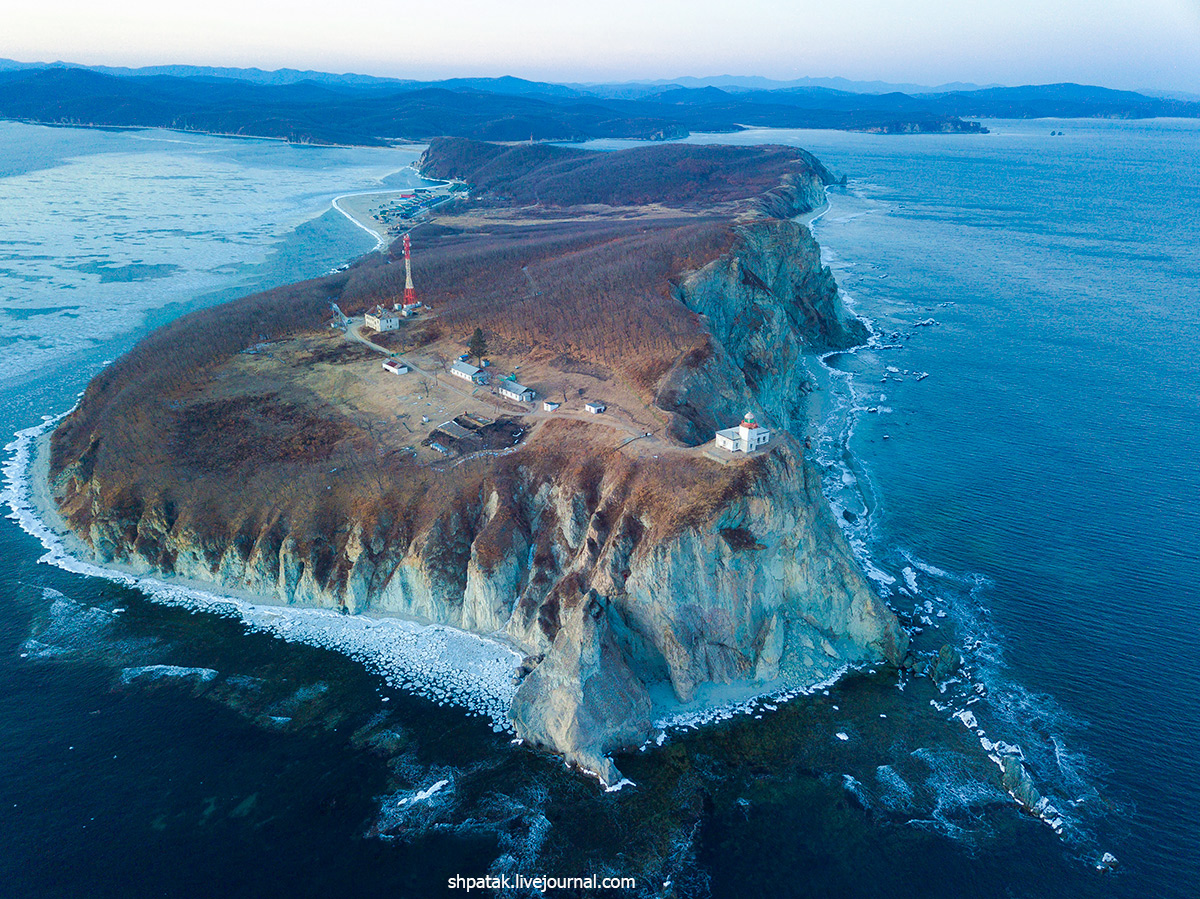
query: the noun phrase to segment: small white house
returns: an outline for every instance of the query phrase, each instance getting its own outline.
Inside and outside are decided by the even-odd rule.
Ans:
[[[364,317],[365,325],[380,333],[399,329],[400,324],[400,318],[394,311],[386,310],[383,306],[378,306],[366,313]]]
[[[462,361],[457,361],[452,364],[450,369],[451,375],[475,384],[484,384],[488,383],[489,375],[481,369]]]
[[[599,414],[605,412],[607,407],[604,403],[592,401],[585,403],[585,410],[591,414]]]
[[[543,409],[547,412],[552,412],[556,410],[560,407],[560,403],[552,400],[545,400],[543,403]]]
[[[737,427],[720,430],[716,432],[716,443],[718,447],[733,452],[753,452],[769,443],[771,434],[768,429],[757,424],[752,413],[747,412],[742,421]]]
[[[383,370],[399,375],[407,374],[409,370],[408,366],[394,359],[387,359],[382,362]]]
[[[527,403],[532,403],[536,397],[536,392],[531,389],[520,384],[514,380],[506,379],[499,382],[497,390],[504,397],[520,402]]]

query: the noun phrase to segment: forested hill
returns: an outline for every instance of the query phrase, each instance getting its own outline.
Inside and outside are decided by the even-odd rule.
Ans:
[[[863,94],[818,87],[763,89],[663,86],[582,88],[503,78],[421,82],[294,72],[302,80],[238,76],[239,69],[171,75],[172,68],[116,74],[66,65],[29,66],[0,64],[0,118],[52,124],[153,127],[278,138],[299,142],[380,145],[393,141],[450,136],[496,141],[561,140],[612,137],[667,140],[694,132],[733,132],[747,126],[838,129],[890,133],[954,132],[977,133],[985,130],[970,117],[1025,118],[1047,116],[1157,117],[1166,116],[1200,117],[1200,103],[1070,84],[987,89],[924,94]]]
[[[764,196],[789,179],[810,178],[825,186],[835,180],[818,159],[802,149],[782,146],[740,147],[683,144],[639,147],[608,154],[544,144],[505,146],[455,138],[434,138],[419,164],[423,173],[433,178],[456,178],[469,182],[475,195],[502,198],[518,204],[572,206],[599,203],[618,206],[652,203],[674,207],[702,204],[706,206]]]
[[[709,90],[669,90],[652,97],[630,100],[551,92],[551,86],[508,80],[487,91],[488,81],[449,82],[445,85],[322,83],[263,84],[229,78],[156,76],[121,77],[70,67],[0,71],[0,117],[49,124],[157,127],[276,138],[297,142],[379,145],[395,140],[426,140],[440,135],[497,141],[560,140],[611,137],[658,139],[680,137],[695,131],[734,131],[746,124],[786,127],[839,128],[887,132],[979,130],[977,124],[918,108],[903,108],[884,99],[869,96],[850,104],[782,98],[779,102]]]

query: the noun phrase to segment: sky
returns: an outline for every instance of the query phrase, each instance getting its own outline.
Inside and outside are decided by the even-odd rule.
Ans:
[[[363,0],[343,4],[322,0],[207,0],[184,4],[151,0],[9,0],[0,32],[0,58],[131,66],[178,64],[308,69],[412,78],[510,75],[561,82],[612,81],[734,74],[786,79],[829,76],[933,85],[954,81],[1013,84],[1071,81],[1121,88],[1200,92],[1200,0],[760,0],[508,0],[440,0],[434,3]]]

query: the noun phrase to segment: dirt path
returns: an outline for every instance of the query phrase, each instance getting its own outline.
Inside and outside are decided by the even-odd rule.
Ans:
[[[626,438],[612,451],[621,451],[635,442],[644,444],[634,452],[658,453],[677,453],[687,455],[704,455],[708,445],[686,447],[670,443],[655,433],[647,431],[603,413],[596,415],[581,411],[559,409],[548,413],[536,407],[528,410],[504,412],[526,422],[531,435],[547,421],[566,418],[590,424],[603,426],[624,434]],[[440,378],[436,372],[430,372],[415,365],[410,361],[373,342],[361,334],[359,329],[365,324],[360,316],[352,320],[344,332],[347,339],[365,346],[385,358],[394,358],[409,367],[410,371],[439,386],[485,406],[497,406],[496,397],[490,393],[482,396],[451,383],[451,378]]]
[[[344,331],[346,338],[359,343],[387,358],[394,358],[406,366],[413,372],[440,386],[444,387],[469,399],[480,399],[471,391],[466,391],[445,380],[440,379],[436,373],[427,371],[417,366],[410,361],[391,351],[374,343],[362,335],[359,329],[365,323],[359,318],[354,318]]]

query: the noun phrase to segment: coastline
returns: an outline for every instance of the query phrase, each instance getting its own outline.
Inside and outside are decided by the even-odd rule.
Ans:
[[[841,430],[841,418],[849,417],[852,423],[859,426],[850,442],[868,477],[874,475],[882,502],[878,515],[869,513],[861,519],[864,528],[869,524],[876,533],[868,542],[872,556],[889,575],[897,575],[892,589],[901,588],[891,599],[897,608],[908,611],[914,603],[903,593],[903,587],[913,588],[913,580],[916,581],[922,600],[931,600],[938,611],[945,609],[954,619],[960,636],[999,636],[1001,644],[1008,643],[1010,659],[994,663],[1007,665],[1007,672],[984,669],[989,647],[976,656],[966,653],[972,669],[970,683],[986,686],[995,699],[979,698],[971,709],[993,737],[1000,735],[1027,752],[1029,769],[1038,776],[1038,786],[1054,794],[1056,803],[1059,797],[1083,797],[1090,804],[1095,799],[1096,805],[1118,802],[1118,810],[1105,812],[1112,819],[1122,819],[1126,812],[1134,819],[1129,824],[1122,820],[1105,820],[1106,833],[1119,826],[1126,839],[1100,842],[1089,839],[1090,818],[1098,814],[1094,807],[1091,812],[1069,801],[1062,807],[1069,817],[1060,850],[1040,848],[1052,843],[1049,838],[1055,836],[1042,825],[1011,814],[1003,797],[983,797],[977,791],[964,807],[955,805],[957,791],[972,787],[975,782],[947,778],[937,784],[944,795],[948,818],[966,832],[960,835],[952,832],[942,818],[930,821],[929,806],[920,804],[917,811],[902,819],[887,816],[896,814],[894,806],[884,804],[896,794],[882,794],[886,783],[882,777],[872,780],[870,766],[864,768],[865,774],[841,761],[840,751],[847,761],[856,764],[870,752],[883,745],[883,740],[892,738],[886,729],[888,723],[857,733],[845,725],[852,715],[818,717],[809,713],[809,708],[828,709],[828,703],[840,703],[843,711],[862,710],[848,699],[861,701],[865,693],[872,700],[875,681],[863,686],[862,678],[851,674],[847,683],[831,690],[832,697],[818,695],[800,700],[792,707],[790,717],[774,716],[771,709],[762,716],[768,721],[748,721],[742,716],[728,722],[698,725],[691,733],[670,734],[664,753],[652,743],[641,756],[618,758],[615,761],[639,786],[620,793],[620,800],[601,794],[599,787],[582,781],[557,763],[558,759],[525,752],[523,747],[508,744],[511,735],[495,735],[476,717],[449,708],[439,709],[435,700],[429,705],[406,691],[393,691],[379,679],[367,674],[369,665],[337,656],[310,652],[307,645],[283,644],[265,635],[246,630],[251,635],[246,642],[257,653],[260,646],[275,668],[268,669],[268,680],[275,671],[289,671],[289,663],[297,659],[306,659],[305,669],[321,677],[321,665],[357,668],[359,677],[343,679],[354,684],[369,712],[372,698],[381,714],[385,709],[393,720],[407,726],[409,723],[422,721],[427,716],[448,728],[460,727],[470,736],[450,739],[443,744],[428,728],[414,731],[413,745],[419,747],[422,759],[430,759],[430,766],[413,775],[413,783],[397,787],[393,796],[380,798],[379,818],[385,820],[385,813],[392,812],[391,821],[400,821],[420,835],[414,839],[420,847],[424,838],[421,821],[434,821],[429,827],[448,828],[454,826],[464,817],[476,814],[476,807],[470,803],[476,786],[479,792],[497,792],[518,796],[515,785],[523,777],[536,775],[537,783],[548,784],[554,798],[552,807],[564,815],[597,815],[615,808],[634,819],[646,807],[642,798],[655,795],[676,767],[691,763],[693,756],[710,763],[711,769],[701,769],[699,774],[688,774],[691,781],[698,783],[717,796],[715,823],[723,840],[728,837],[731,849],[720,855],[701,854],[695,863],[698,870],[711,863],[716,871],[724,867],[728,871],[733,853],[746,854],[748,848],[755,850],[747,864],[761,864],[753,857],[761,851],[761,858],[768,860],[771,869],[785,873],[796,861],[790,856],[777,851],[781,843],[788,849],[799,834],[803,841],[809,839],[807,827],[815,832],[835,832],[835,823],[828,823],[833,816],[814,810],[809,818],[793,820],[787,810],[771,805],[771,795],[766,792],[773,789],[775,795],[789,796],[789,790],[809,776],[809,771],[820,774],[822,786],[829,786],[830,793],[842,788],[836,779],[839,773],[857,775],[861,788],[852,778],[846,778],[845,794],[857,820],[863,819],[864,830],[873,836],[882,832],[881,840],[898,840],[906,844],[908,862],[922,865],[932,855],[937,863],[947,863],[935,854],[920,851],[926,848],[926,834],[937,834],[937,842],[932,847],[945,853],[945,858],[955,859],[969,854],[976,857],[971,863],[998,867],[1003,876],[1015,879],[1024,866],[1036,865],[1057,851],[1079,870],[1078,880],[1089,875],[1092,861],[1101,854],[1092,851],[1096,847],[1113,850],[1121,856],[1122,870],[1109,879],[1115,892],[1120,892],[1122,882],[1126,888],[1142,879],[1148,865],[1157,859],[1171,857],[1167,854],[1171,846],[1169,835],[1164,838],[1161,856],[1153,856],[1142,847],[1133,845],[1128,833],[1155,832],[1143,810],[1151,805],[1150,798],[1132,796],[1117,778],[1120,768],[1098,776],[1090,768],[1108,761],[1097,746],[1098,740],[1094,736],[1088,739],[1073,729],[1055,724],[1055,736],[1062,735],[1062,743],[1032,745],[1034,727],[997,726],[998,713],[1004,710],[994,707],[1012,695],[1011,682],[1016,681],[1033,689],[1043,686],[1030,672],[1035,666],[1011,660],[1026,649],[1021,638],[1028,633],[999,618],[996,624],[987,619],[976,629],[974,623],[959,620],[960,610],[974,608],[976,616],[990,615],[1003,608],[1003,589],[992,584],[978,587],[979,602],[969,605],[963,598],[951,595],[945,588],[947,577],[967,577],[979,569],[970,563],[970,553],[964,552],[964,559],[937,552],[931,547],[915,541],[906,529],[895,525],[894,513],[903,509],[904,484],[897,485],[890,476],[896,469],[881,463],[875,453],[881,447],[897,452],[902,463],[905,456],[913,458],[916,440],[896,439],[897,430],[888,444],[871,445],[872,426],[888,419],[848,408],[881,400],[878,374],[868,378],[885,361],[903,368],[907,363],[894,362],[887,357],[900,358],[892,352],[862,346],[861,355],[851,349],[840,360],[829,360],[834,368],[826,370],[820,355],[806,357],[809,368],[821,371],[826,379],[838,382],[831,393],[820,389],[810,396],[810,430],[827,420],[825,407],[837,411],[843,396],[855,397],[855,388],[862,392],[856,401],[834,416],[835,422],[829,426],[835,438]],[[121,623],[121,629],[152,636],[165,633],[168,637],[178,634],[191,657],[175,655],[165,661],[178,661],[181,665],[211,665],[220,668],[222,677],[243,670],[228,662],[218,663],[234,656],[241,660],[239,641],[243,640],[240,618],[226,617],[224,620],[203,615],[193,619],[184,608],[155,608],[140,591],[136,592],[105,580],[81,577],[56,568],[44,568],[34,563],[44,551],[40,542],[30,541],[15,526],[10,538],[14,552],[11,558],[22,566],[13,573],[28,587],[29,601],[23,603],[39,616],[36,624],[26,628],[21,613],[25,610],[13,601],[11,630],[17,640],[25,640],[27,635],[37,636],[37,629],[41,627],[47,601],[44,594],[39,596],[39,589],[44,591],[44,585],[55,585],[71,598],[84,602],[83,611],[90,611],[87,604],[103,607],[128,605],[132,614]],[[832,264],[841,282],[844,274],[859,274],[874,260],[870,245],[846,237],[855,238],[858,233],[850,231],[840,220],[861,208],[842,189],[830,190],[834,208],[810,225],[820,236],[823,248],[827,243],[840,252],[829,254],[845,264],[840,269],[837,261]],[[46,685],[52,672],[54,682],[61,683],[62,692],[80,692],[75,670],[87,671],[71,662],[18,661],[16,658],[11,660],[20,679],[15,682],[35,684],[41,694],[34,697],[39,719],[46,721],[45,729],[52,736],[65,733],[73,720],[64,713],[51,717],[51,697]],[[794,760],[781,752],[773,756],[763,756],[779,764],[755,768],[740,751],[745,743],[756,745],[775,739],[775,735],[795,732],[794,719],[807,723],[811,716],[817,723],[804,731],[805,736],[815,735],[814,746],[822,737],[833,745],[832,749],[823,746],[819,761],[806,765],[807,771],[792,773],[786,766]],[[930,707],[924,694],[930,692],[927,681],[911,681],[908,685],[883,683],[890,695],[905,700],[910,705],[919,690],[923,716],[942,717],[941,730],[924,729],[925,742],[895,740],[904,752],[916,746],[943,753],[945,745],[962,742],[963,735],[974,733],[974,729],[968,729],[968,719],[951,717],[951,710],[939,707],[947,698],[933,694],[939,705]],[[921,297],[905,284],[901,265],[879,268],[881,272],[890,270],[889,281],[849,279],[846,298],[855,300],[860,318],[867,320],[863,312],[878,316],[877,325],[872,326],[872,334],[890,334],[895,326],[893,323],[909,306],[901,306],[898,314],[896,305],[888,305],[889,296],[878,291],[880,287],[904,288],[913,303],[919,303]],[[112,779],[92,785],[82,782],[80,790],[95,790],[98,797],[112,796],[115,808],[134,804],[144,792],[149,796],[153,785],[137,770],[145,765],[148,753],[131,750],[127,755],[121,746],[121,762],[114,761],[110,767],[96,765]],[[260,751],[248,752],[241,744],[236,744],[237,752],[221,752],[225,745],[219,741],[230,739],[216,728],[207,735],[199,730],[201,746],[231,770],[270,770],[272,766],[262,767],[262,759],[271,757]],[[43,411],[57,412],[74,402],[71,398],[77,387],[72,385],[65,391],[57,389],[57,399],[46,389],[36,402],[14,403],[10,414],[15,423],[9,429],[6,444],[18,427],[38,422]],[[130,728],[135,743],[140,739],[151,749],[167,741],[182,740],[188,733],[181,724],[186,720],[166,713],[161,719],[147,716],[144,729]],[[742,792],[750,798],[768,797],[764,806],[746,807],[745,815],[741,805],[732,805],[731,796],[740,798],[740,793],[719,794],[708,782],[740,768],[748,772],[747,778],[760,777],[761,783],[751,781],[751,786]],[[449,790],[443,790],[437,800],[446,804],[436,817],[430,812],[425,819],[410,811],[414,805],[404,805],[404,797],[417,795],[417,789],[441,782],[443,769],[454,773]],[[922,385],[902,388],[926,401],[919,409],[941,411],[947,407],[940,396],[925,392],[970,369],[955,370],[943,352],[935,377]],[[1089,791],[1095,783],[1104,795],[1097,798],[1095,793],[1065,793],[1060,789],[1061,777],[1053,763],[1053,752],[1063,751],[1069,763],[1086,766],[1082,776]],[[220,782],[210,776],[210,769],[184,757],[171,759],[170,776],[179,782],[205,780],[209,786]],[[578,852],[579,847],[569,840],[568,827],[552,834],[541,857],[528,864],[554,869],[554,853],[561,844],[563,851]],[[1030,717],[1055,714],[1052,708],[1048,714],[1044,704],[1055,700],[1047,689],[1044,696],[1018,696],[1023,702],[1019,710]],[[33,776],[42,774],[40,769],[45,746],[44,732],[34,734],[38,739],[30,739],[30,759],[21,761]],[[463,765],[462,769],[452,767],[467,754],[459,749],[469,746],[489,760],[498,760],[496,766],[480,771]],[[170,713],[170,703],[181,705],[190,701],[181,687],[178,699],[171,693],[172,687],[156,690],[152,700]],[[145,835],[132,830],[127,838],[115,828],[110,839],[115,853],[126,843],[136,852]],[[358,244],[366,252],[371,247],[356,227],[353,231],[338,224],[339,216],[326,219],[332,231],[349,235],[349,242]],[[911,767],[893,766],[899,775],[893,775],[893,768],[880,768],[889,777],[901,776],[920,792],[922,786],[932,791],[932,786],[909,776],[911,771],[919,769],[915,763]],[[892,420],[899,419],[906,411],[899,385],[888,385],[888,405],[895,405]],[[252,732],[258,739],[250,745],[256,751],[261,744],[270,749],[274,745],[268,741],[286,739],[288,748],[300,743],[294,737],[276,738],[263,728],[261,733]],[[128,709],[140,709],[148,700],[141,695],[142,688],[126,691],[118,700]],[[330,768],[347,769],[346,758],[333,753],[325,753]],[[953,573],[922,567],[916,552],[919,550],[923,558],[943,565]],[[1047,839],[1031,847],[1029,831],[1044,831]],[[376,691],[381,687],[393,697],[387,705],[379,705]],[[1045,883],[1052,885],[1062,881],[1069,885],[1075,881],[1065,881],[1061,873],[1046,875]],[[847,462],[840,455],[846,442],[844,438],[835,445],[839,457],[830,459],[830,465]],[[1063,715],[1076,709],[1069,694],[1061,698],[1065,710],[1056,714]],[[903,726],[901,717],[892,708],[881,708],[898,727]],[[391,846],[402,841],[393,837],[398,831],[379,827]],[[216,828],[205,824],[204,837],[217,845]],[[836,474],[825,477],[825,486],[843,490]],[[840,729],[850,733],[850,741],[844,744],[832,743]],[[34,803],[23,804],[20,812],[11,812],[15,823],[18,815],[30,815]],[[572,808],[561,803],[558,791],[568,791],[574,805]],[[128,780],[119,781],[110,773],[129,768]],[[927,630],[927,638],[947,630],[944,619],[934,618],[935,623],[942,623],[942,631]],[[245,793],[259,785],[252,778],[247,778]],[[1087,750],[1096,761],[1080,760],[1080,753]],[[1049,595],[1043,607],[1048,616],[1053,611]],[[900,219],[900,227],[908,227],[901,209],[895,219]],[[727,875],[721,883],[724,888],[737,881]],[[931,762],[949,757],[948,754],[926,756]],[[996,777],[976,779],[988,785],[998,782]],[[819,451],[824,447],[814,433],[813,446]],[[969,641],[952,641],[966,652]],[[104,722],[106,727],[109,718],[98,716],[87,721]],[[62,818],[62,812],[47,811],[56,821]],[[916,570],[899,577],[906,564]],[[67,714],[76,710],[73,704],[63,704]],[[215,616],[223,613],[215,606],[207,610]],[[870,803],[868,810],[858,809],[859,796],[864,805]],[[178,827],[181,841],[188,835],[182,826]],[[1045,624],[1037,622],[1027,630],[1034,631]],[[265,791],[259,809],[267,809]],[[922,336],[934,334],[935,330],[917,332]],[[881,757],[878,761],[892,763],[892,757]],[[91,833],[95,825],[89,823],[84,834]],[[14,601],[22,587],[13,587]],[[674,797],[664,794],[663,806]],[[100,689],[108,689],[107,683],[101,678]],[[350,855],[344,848],[340,853],[345,860]],[[836,846],[827,855],[837,858]],[[141,660],[125,662],[126,665],[142,664]],[[907,554],[907,562],[898,558],[899,553]],[[72,734],[75,745],[80,746],[77,734]],[[58,757],[49,757],[49,763],[58,763]],[[1132,808],[1135,801],[1144,808],[1136,810]],[[229,844],[241,834],[235,830]],[[939,798],[935,811],[942,814]],[[535,813],[543,807],[530,804]],[[124,650],[113,646],[113,655]],[[739,790],[744,786],[740,781],[734,784]],[[212,786],[209,792],[216,794],[218,787]],[[399,811],[402,804],[408,819]],[[459,786],[460,792],[456,796],[453,787]],[[962,688],[953,687],[951,696]],[[439,753],[448,744],[451,750]],[[162,621],[171,627],[164,631]],[[992,767],[991,774],[1003,768]],[[947,490],[947,501],[954,499]],[[1030,583],[1037,583],[1030,572]],[[108,793],[99,792],[113,785]],[[962,593],[972,585],[963,585]],[[881,343],[891,343],[885,336]],[[467,759],[474,766],[475,757]],[[357,840],[358,831],[350,835]],[[339,726],[339,733],[348,729]],[[709,770],[716,773],[710,779]],[[875,194],[867,193],[868,197],[875,198]],[[1151,771],[1149,759],[1146,770]],[[802,793],[800,799],[810,798]],[[107,762],[107,754],[100,759]],[[92,354],[98,360],[101,354]],[[347,873],[353,879],[353,871]]]
[[[507,712],[517,688],[513,676],[523,656],[503,641],[448,627],[393,617],[346,616],[327,609],[272,604],[262,596],[211,582],[149,574],[116,562],[98,562],[87,545],[65,524],[53,501],[48,482],[50,434],[67,413],[55,417],[45,416],[41,424],[19,431],[5,449],[3,500],[20,528],[41,543],[45,551],[38,561],[78,574],[105,579],[142,592],[150,602],[239,618],[252,630],[272,634],[278,638],[335,651],[356,661],[391,685],[437,703],[460,706],[466,714],[487,717],[496,733],[512,731]]]
[[[128,542],[115,535],[111,538],[118,548],[111,548],[103,518],[83,526],[89,527],[88,542],[71,533],[57,513],[51,487],[47,485],[47,432],[54,423],[49,423],[35,435],[28,435],[30,440],[25,459],[26,471],[18,474],[26,478],[29,509],[28,532],[42,537],[48,549],[61,548],[58,560],[64,567],[87,566],[86,572],[137,586],[153,599],[161,599],[163,591],[173,592],[165,601],[180,603],[179,592],[185,594],[185,604],[207,608],[215,606],[249,620],[262,611],[259,607],[264,603],[272,609],[271,616],[293,617],[294,608],[282,605],[301,595],[306,602],[326,607],[324,611],[310,609],[302,614],[323,616],[326,630],[339,630],[352,616],[338,617],[336,600],[307,593],[296,594],[291,587],[278,587],[273,583],[250,578],[244,580],[202,560],[177,567],[196,580],[156,575],[152,558],[144,559],[128,549]],[[650,714],[630,745],[663,734],[650,731],[651,722],[664,728],[685,729],[755,711],[755,699],[772,699],[776,702],[826,687],[846,674],[850,668],[866,668],[884,658],[894,663],[902,656],[905,640],[896,627],[893,616],[876,603],[844,552],[835,559],[848,573],[849,585],[839,599],[869,608],[862,618],[868,623],[857,630],[859,618],[840,631],[844,623],[840,618],[831,627],[831,640],[846,639],[849,649],[839,645],[842,655],[826,640],[819,641],[824,654],[816,652],[817,635],[795,638],[814,653],[812,657],[799,650],[793,656],[794,664],[782,678],[779,666],[769,662],[764,676],[756,675],[755,680],[730,686],[723,683],[733,678],[717,669],[711,683],[703,678],[713,673],[709,668],[697,668],[701,675],[700,686],[688,685],[674,694],[688,700],[683,703],[662,698],[644,703]],[[412,203],[388,204],[385,198],[408,192],[401,188],[396,190],[375,190],[342,195],[334,199],[333,205],[358,228],[375,236],[377,249],[384,245],[383,226],[401,218],[406,219],[427,202],[425,191]],[[494,685],[489,694],[497,701],[484,710],[498,728],[509,729],[507,694],[516,694],[514,675],[517,664],[511,659],[504,674],[504,687]],[[796,518],[787,510],[819,509],[820,503],[805,479],[802,492],[782,494],[790,501],[780,504],[778,532],[789,536]],[[813,301],[829,303],[819,314],[828,314],[835,320],[834,329],[843,327],[834,289],[822,281],[822,289]],[[814,212],[818,214],[827,208],[824,196],[813,190],[811,196],[787,193],[792,209],[808,207],[814,199],[820,204]],[[461,666],[452,664],[453,671],[443,671],[439,677],[423,670],[420,683],[441,691]],[[746,601],[725,584],[717,584],[711,593],[720,601],[735,604]],[[815,537],[803,546],[806,553],[813,544],[820,545],[822,536],[836,537],[836,530],[821,518],[821,529],[814,528]],[[784,588],[776,586],[785,579],[780,577],[764,588],[765,602],[778,602]],[[488,632],[503,632],[505,628],[486,617],[487,624],[481,628],[476,620],[464,621],[463,626]],[[863,648],[855,640],[866,641],[877,621],[884,632],[879,644],[872,643]],[[114,554],[127,564],[100,562],[89,550],[92,540],[105,560]],[[646,593],[650,602],[667,601],[671,596],[654,589],[652,580]],[[810,267],[817,263],[815,250],[809,248],[795,265]],[[803,227],[781,225],[788,237],[809,239]],[[663,676],[659,670],[650,668],[646,687],[660,686]],[[304,641],[326,646],[330,637],[324,634],[315,637],[310,634]],[[504,605],[512,606],[515,593],[501,584]],[[784,552],[798,552],[804,537],[797,537],[795,541],[785,545]],[[292,625],[272,628],[275,632],[293,638]],[[420,607],[418,614],[427,614],[435,620],[445,620],[435,611]],[[236,588],[247,585],[262,591],[262,595],[252,595]],[[518,731],[523,735],[522,720],[513,708]],[[344,653],[356,658],[361,656],[361,650],[352,648]],[[756,659],[761,648],[751,646],[747,651]],[[767,253],[760,244],[750,243],[751,250]],[[792,268],[787,268],[785,277],[798,277]],[[782,319],[772,326],[783,330],[786,323]],[[372,610],[372,604],[364,602],[361,607],[366,611]],[[526,649],[535,643],[522,641],[518,644]],[[389,609],[385,603],[375,603],[376,608]],[[176,564],[165,565],[168,571],[176,570]],[[395,222],[389,230],[408,223]],[[783,477],[784,484],[793,485],[792,480]],[[855,331],[851,339],[858,339],[862,335]],[[186,538],[186,528],[176,532]],[[807,627],[819,628],[806,619]],[[787,384],[786,375],[781,375],[781,383]],[[558,745],[537,740],[540,745]],[[470,702],[458,702],[470,708]],[[778,640],[784,639],[780,630]],[[442,192],[436,191],[430,199]]]
[[[430,624],[395,616],[344,615],[329,609],[279,604],[261,595],[217,582],[147,572],[117,561],[101,562],[59,514],[49,486],[49,445],[52,432],[68,411],[22,431],[5,447],[4,482],[0,497],[21,529],[41,543],[46,552],[38,561],[78,574],[104,579],[140,591],[149,602],[240,619],[251,630],[344,654],[398,689],[489,719],[495,734],[514,732],[508,713],[518,686],[514,676],[524,657],[506,641],[439,624]],[[682,703],[660,688],[654,688],[653,735],[639,747],[640,752],[661,746],[672,736],[745,716],[760,717],[797,698],[826,692],[851,672],[875,667],[843,665],[818,683],[798,685],[782,680],[746,686],[711,684],[700,689],[692,702]],[[607,783],[598,773],[580,768],[581,773],[596,777],[607,792],[632,782]]]
[[[376,246],[372,252],[384,252],[402,234],[411,230],[423,221],[423,216],[432,206],[445,201],[446,197],[440,197],[429,207],[421,209],[393,234],[389,230],[389,225],[371,210],[372,205],[400,199],[406,195],[411,197],[415,189],[411,187],[363,191],[339,195],[331,201],[332,207],[356,226],[376,239]],[[421,176],[428,183],[446,185],[450,183]]]
[[[373,216],[359,208],[351,209],[347,207],[359,205],[345,202],[360,197],[386,197],[400,194],[407,191],[398,190],[391,190],[346,194],[334,198],[331,202],[332,207],[357,227],[366,232],[376,239],[376,246],[372,252],[382,252],[390,245],[391,240],[381,222]]]
[[[50,435],[66,413],[18,433],[5,464],[6,486],[3,495],[22,529],[40,541],[46,552],[39,561],[89,577],[99,577],[140,591],[151,602],[241,619],[250,630],[344,654],[391,685],[436,703],[461,707],[466,714],[487,717],[495,733],[514,732],[508,713],[518,686],[513,675],[524,657],[505,642],[441,625],[432,625],[395,617],[344,616],[328,609],[276,604],[269,598],[217,582],[158,575],[116,562],[99,562],[58,513],[48,481]],[[662,745],[671,736],[744,716],[763,717],[794,698],[826,691],[854,669],[846,665],[819,683],[798,687],[779,681],[742,689],[712,684],[686,705],[670,700],[655,689],[653,736],[641,745],[643,752]],[[822,408],[812,423],[822,434],[818,447],[831,438],[840,447],[841,464],[854,468],[847,443],[863,410],[857,399],[852,378],[814,358],[809,367],[825,370],[827,390],[833,380],[844,380],[849,396],[838,396],[831,408]],[[1006,774],[1004,759],[1020,748],[989,737],[968,710],[969,698],[950,695],[938,709],[949,721],[974,731],[985,754]],[[875,564],[869,538],[836,516],[861,567],[883,596],[891,596],[897,580]],[[1048,803],[1031,810],[1060,835],[1068,824],[1056,807]],[[594,771],[581,771],[598,778],[605,789],[619,789],[624,780],[608,783]],[[874,327],[866,342],[850,352],[878,345]],[[873,516],[864,516],[858,524],[870,533]],[[827,490],[826,499],[836,511],[841,507]],[[828,212],[829,201],[815,213]],[[861,489],[860,482],[842,488]],[[1014,794],[1017,805],[1027,805]]]
[[[1063,840],[1089,839],[1080,829],[1081,818],[1071,813],[1071,802],[1039,792],[1054,785],[1030,773],[1022,743],[1031,738],[979,702],[986,696],[1005,697],[1000,701],[1018,705],[1021,698],[1006,694],[1014,686],[994,679],[994,673],[973,663],[971,641],[963,636],[974,635],[976,648],[984,631],[977,612],[954,598],[953,587],[970,584],[977,588],[988,582],[971,575],[955,575],[925,561],[896,542],[894,535],[883,532],[878,509],[881,489],[873,472],[850,446],[872,403],[867,397],[879,388],[865,383],[859,374],[826,361],[828,357],[892,349],[884,343],[885,333],[844,289],[839,277],[839,293],[849,309],[868,326],[868,338],[862,343],[837,353],[811,357],[808,368],[816,384],[820,411],[811,422],[815,430],[814,458],[829,475],[823,481],[823,494],[860,567],[893,612],[906,613],[913,626],[912,652],[936,652],[940,644],[957,652],[961,664],[939,688],[943,696],[932,704],[950,726],[962,726],[973,735],[984,755],[999,769],[1002,789],[1019,808],[1040,821]],[[825,205],[815,212],[808,227],[832,208],[833,201],[827,188]],[[823,262],[829,245],[823,242]],[[934,637],[945,624],[947,632]],[[876,407],[887,401],[883,393]]]
[[[10,122],[41,127],[112,132],[163,131],[187,135],[195,135],[247,141],[268,141],[294,146],[309,146],[318,148],[373,149],[408,146],[416,147],[424,145],[423,141],[399,138],[381,144],[371,143],[350,143],[307,141],[294,141],[285,137],[171,127],[164,125],[129,125],[68,122],[43,120],[14,117],[4,117],[0,121]]]

